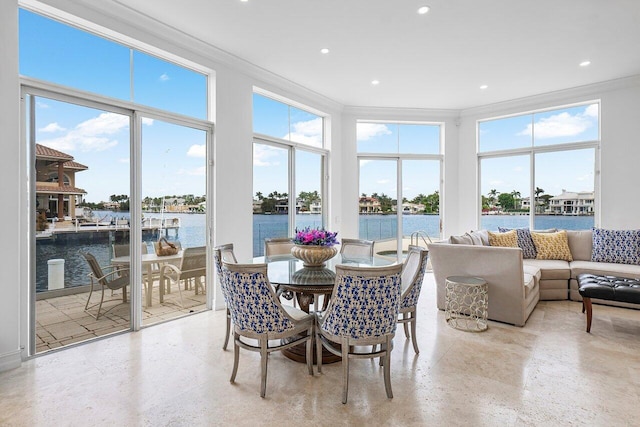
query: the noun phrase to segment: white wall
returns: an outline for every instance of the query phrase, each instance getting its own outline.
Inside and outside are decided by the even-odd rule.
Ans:
[[[459,138],[460,160],[459,158],[458,219],[457,223],[451,223],[451,234],[458,234],[478,228],[479,203],[478,194],[476,143],[476,121],[488,118],[592,100],[601,100],[601,135],[600,208],[596,218],[600,227],[620,229],[640,229],[640,197],[637,197],[637,173],[640,156],[640,76],[623,79],[516,100],[462,111]]]
[[[0,223],[4,225],[2,235],[3,243],[0,247],[0,258],[2,262],[0,269],[0,372],[20,365],[19,321],[20,317],[20,290],[21,270],[15,267],[21,264],[20,254],[24,240],[20,238],[19,227],[21,220],[19,209],[22,189],[27,187],[21,185],[20,175],[23,171],[19,161],[20,157],[19,132],[20,112],[18,70],[18,48],[17,1],[8,0],[0,2],[0,62],[2,69],[0,73],[0,133],[4,163],[0,169],[0,180],[2,187],[3,198],[12,203],[5,203],[0,212]]]

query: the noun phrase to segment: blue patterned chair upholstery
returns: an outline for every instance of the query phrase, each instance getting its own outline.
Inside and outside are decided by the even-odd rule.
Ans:
[[[336,266],[336,280],[331,298],[327,309],[318,319],[316,330],[316,347],[319,373],[322,368],[322,346],[334,354],[342,357],[343,371],[343,403],[347,403],[349,368],[349,358],[382,358],[384,367],[384,377],[386,392],[389,398],[393,398],[390,380],[390,355],[398,317],[401,292],[401,276],[402,264],[382,267],[353,267],[342,265]],[[375,346],[369,352],[356,352],[355,346]],[[341,344],[341,349],[337,348],[334,344]],[[377,344],[381,344],[381,350],[377,350]]]
[[[409,250],[403,266],[402,277],[402,291],[399,312],[400,316],[398,322],[403,324],[406,338],[412,340],[415,353],[419,353],[416,337],[416,328],[417,306],[427,264],[428,256],[428,250],[419,246],[409,246]],[[409,332],[409,324],[411,327],[411,335]]]
[[[279,351],[306,342],[306,357],[309,374],[313,376],[313,355],[312,351],[314,324],[314,315],[290,306],[282,306],[268,280],[266,264],[245,264],[222,262],[222,287],[231,315],[234,328],[234,365],[230,381],[234,383],[238,367],[240,347],[252,351],[261,352],[261,397],[265,397],[266,389],[268,354],[275,351]],[[259,341],[257,345],[243,341],[242,337]]]
[[[223,281],[222,272],[222,262],[234,263],[238,263],[234,253],[234,247],[232,243],[228,244],[220,245],[214,248],[214,262],[218,277],[219,282],[221,285]],[[223,350],[226,350],[230,336],[231,314],[229,309],[227,306],[226,313],[226,329],[225,338],[223,346]],[[223,294],[225,298],[226,303],[226,295]]]

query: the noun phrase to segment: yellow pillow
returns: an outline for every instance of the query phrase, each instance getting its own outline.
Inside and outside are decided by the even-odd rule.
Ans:
[[[517,233],[515,229],[503,233],[499,233],[488,231],[489,241],[489,246],[514,247],[518,247],[517,240]]]
[[[573,261],[573,258],[569,248],[567,234],[565,230],[562,230],[554,233],[543,233],[531,232],[531,236],[537,251],[536,259],[549,260],[558,260]]]

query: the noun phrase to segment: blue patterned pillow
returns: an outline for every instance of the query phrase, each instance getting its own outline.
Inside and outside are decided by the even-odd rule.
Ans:
[[[523,259],[535,259],[537,255],[536,249],[531,236],[530,230],[527,228],[516,228],[518,246],[523,250]],[[507,232],[513,230],[509,228],[498,227],[499,232]]]
[[[603,262],[627,264],[640,264],[640,230],[614,230],[600,229],[593,227],[593,245],[591,261],[596,262]]]

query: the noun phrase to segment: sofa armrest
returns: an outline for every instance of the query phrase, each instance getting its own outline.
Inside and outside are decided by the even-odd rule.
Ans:
[[[445,281],[448,276],[473,276],[480,277],[487,281],[489,289],[489,319],[523,326],[526,320],[525,314],[525,295],[522,250],[517,248],[498,247],[439,243],[429,244],[430,258],[432,263],[437,289],[437,305],[439,309],[445,309]]]

